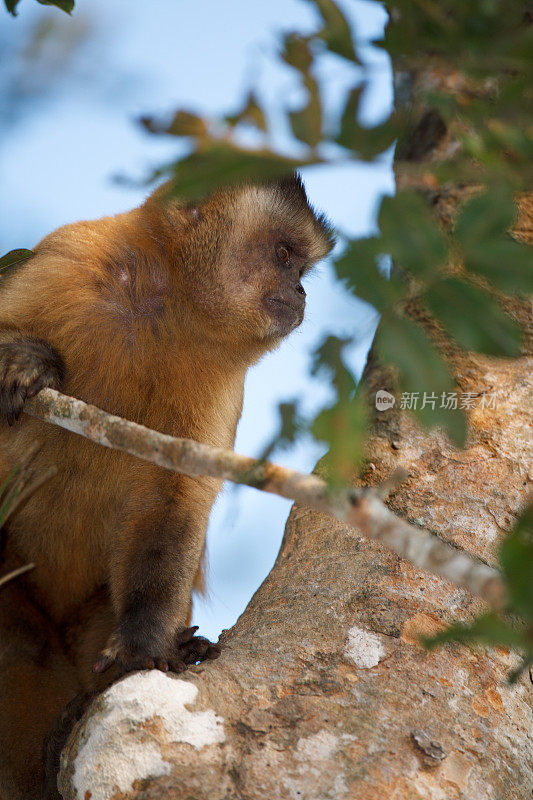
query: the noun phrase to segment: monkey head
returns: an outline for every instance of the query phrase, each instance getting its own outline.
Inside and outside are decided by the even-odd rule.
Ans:
[[[334,242],[331,228],[324,217],[315,213],[309,204],[300,176],[285,179],[221,190],[199,205],[187,208],[187,235],[181,239],[180,273],[185,279],[181,290],[187,294],[189,307],[197,309],[200,318],[209,319],[209,333],[233,346],[263,350],[270,349],[303,321],[306,294],[301,281],[311,267],[330,252]]]

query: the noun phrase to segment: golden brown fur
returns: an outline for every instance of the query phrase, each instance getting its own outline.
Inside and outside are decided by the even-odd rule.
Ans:
[[[171,435],[188,437],[213,445],[232,448],[241,408],[246,369],[301,321],[299,276],[331,249],[331,235],[323,220],[312,213],[298,178],[282,182],[221,191],[196,208],[165,200],[161,189],[136,210],[118,216],[68,225],[50,234],[35,249],[35,255],[6,280],[0,291],[0,408],[9,418],[19,413],[27,386],[51,385],[113,413]],[[0,791],[1,800],[41,798],[39,753],[34,742],[73,694],[99,685],[91,669],[102,650],[124,670],[155,662],[181,669],[176,636],[189,624],[193,578],[201,583],[200,565],[209,513],[219,487],[218,480],[175,475],[119,452],[106,450],[66,431],[24,415],[12,428],[0,420],[0,473],[6,473],[35,439],[42,442],[41,463],[57,465],[58,475],[17,512],[9,527],[6,562],[35,560],[36,569],[16,585],[0,593]],[[33,618],[32,626],[21,621],[26,643],[7,646],[19,594],[21,613]],[[287,243],[291,256],[287,264],[276,261],[279,243]],[[45,642],[36,661],[32,629]],[[47,710],[30,735],[31,720],[39,707]],[[39,385],[33,383],[43,360],[48,364]],[[16,745],[7,732],[18,718]],[[9,742],[12,760],[3,757]]]

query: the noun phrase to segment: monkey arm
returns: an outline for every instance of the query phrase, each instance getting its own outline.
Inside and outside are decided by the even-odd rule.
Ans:
[[[34,396],[44,387],[60,388],[65,370],[62,357],[52,345],[40,338],[34,337],[17,330],[4,328],[0,330],[0,414],[5,415],[10,426],[20,415],[25,401]]]
[[[64,310],[69,304],[65,292],[69,282],[69,267],[56,256],[48,257],[37,253],[37,247],[34,256],[0,281],[0,414],[5,416],[10,424],[19,417],[25,401],[46,387],[62,388],[66,372],[64,359],[69,335],[59,340],[53,333],[62,327]]]

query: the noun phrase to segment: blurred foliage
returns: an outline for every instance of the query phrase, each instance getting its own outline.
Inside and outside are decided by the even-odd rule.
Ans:
[[[305,422],[300,413],[298,400],[280,403],[279,408],[279,430],[260,455],[260,460],[266,460],[270,458],[274,450],[288,447],[296,442],[305,426]]]
[[[75,3],[74,0],[37,0],[38,4],[45,5],[56,6],[69,14],[73,11]],[[20,0],[3,0],[7,9],[13,16],[17,16],[17,7],[19,4]]]
[[[533,131],[526,107],[533,95],[531,76],[532,26],[527,24],[521,3],[498,0],[465,3],[401,0],[390,4],[391,19],[385,40],[373,43],[417,68],[452,73],[445,81],[427,81],[427,89],[418,89],[418,102],[428,109],[422,125],[410,117],[410,71],[398,77],[398,106],[389,119],[369,129],[360,123],[360,103],[369,76],[361,73],[358,41],[339,5],[331,0],[306,0],[317,11],[318,29],[305,36],[294,30],[280,35],[279,59],[297,75],[305,100],[300,105],[284,108],[289,128],[299,144],[297,155],[277,152],[269,144],[270,120],[256,93],[250,92],[241,107],[221,119],[208,119],[181,108],[168,124],[146,116],[140,121],[148,131],[187,139],[191,145],[189,153],[153,172],[148,181],[171,178],[171,193],[191,200],[225,184],[276,176],[298,167],[377,158],[397,141],[397,155],[414,174],[419,173],[430,188],[425,195],[409,189],[383,199],[379,213],[379,236],[356,241],[345,238],[335,260],[336,273],[348,291],[374,305],[383,317],[375,346],[381,360],[396,370],[399,391],[441,396],[454,390],[452,375],[424,329],[405,317],[404,307],[416,299],[460,346],[495,356],[510,357],[519,353],[520,331],[491,293],[494,288],[509,293],[530,291],[533,284],[529,248],[513,240],[508,232],[514,218],[513,195],[530,186]],[[348,479],[362,458],[361,399],[352,382],[331,408],[320,410],[314,419],[300,419],[297,436],[310,432],[330,445],[333,480]],[[325,118],[324,109],[328,86],[319,80],[319,62],[324,56],[333,54],[353,67],[353,87],[349,89],[337,119]],[[445,181],[463,183],[468,179],[473,190],[453,226],[444,231],[427,203]],[[466,426],[462,408],[420,405],[412,411],[426,426],[442,426],[457,445],[465,444]],[[456,142],[450,155],[441,160],[425,158],[448,132]],[[262,141],[257,148],[243,148],[241,132],[251,127]],[[318,351],[334,373],[338,368],[338,351],[324,346]],[[383,274],[379,265],[387,253],[396,265],[391,278]],[[277,441],[286,441],[282,424]],[[353,457],[340,457],[340,441],[343,449]]]
[[[9,271],[18,265],[23,263],[33,256],[33,251],[26,249],[16,249],[9,252],[0,258],[0,274],[4,275]]]
[[[279,176],[299,167],[375,160],[396,143],[396,159],[413,184],[424,185],[424,191],[405,189],[381,201],[378,236],[357,240],[343,239],[334,257],[336,273],[348,292],[372,304],[382,314],[375,345],[376,356],[396,374],[399,391],[441,397],[454,392],[453,377],[426,330],[405,313],[414,304],[431,315],[459,346],[493,356],[512,357],[519,353],[520,331],[495,297],[495,292],[527,294],[533,287],[531,251],[508,233],[515,218],[514,196],[532,187],[533,10],[521,0],[399,0],[387,4],[390,17],[385,39],[372,43],[396,59],[396,108],[388,119],[370,128],[361,123],[361,102],[369,77],[360,43],[340,6],[333,0],[304,0],[316,11],[317,29],[309,34],[290,30],[280,35],[278,58],[296,76],[304,100],[295,106],[280,102],[296,146],[285,154],[272,149],[270,117],[255,90],[248,93],[241,106],[218,119],[208,119],[188,109],[178,109],[169,123],[143,116],[141,123],[148,132],[187,140],[189,152],[152,172],[146,183],[171,179],[170,192],[188,200],[203,195],[222,185]],[[301,415],[298,402],[282,403],[279,432],[264,455],[309,433],[330,445],[328,472],[334,481],[351,479],[355,466],[362,463],[369,404],[344,362],[343,353],[353,340],[329,336],[317,349],[311,371],[329,375],[335,394],[333,402],[310,419]],[[509,612],[520,616],[521,626],[492,613],[466,626],[454,626],[432,641],[460,640],[507,644],[525,651],[525,664],[533,658],[533,545],[530,509],[504,543],[500,559],[509,591]],[[449,404],[427,404],[411,409],[423,426],[442,426],[458,446],[466,440],[464,411]],[[329,88],[319,68],[323,58],[339,58],[354,77],[336,119],[324,113]],[[469,186],[468,197],[443,227],[430,207],[437,197]],[[242,134],[253,130],[258,147],[244,147]],[[395,265],[390,277],[382,273],[382,263],[387,254]],[[5,0],[8,10],[15,14],[17,0]],[[70,12],[73,3],[64,1],[53,3]],[[413,86],[416,74],[425,78]]]
[[[40,13],[16,26],[16,36],[11,24],[4,22],[0,27],[0,117],[2,122],[0,136],[4,137],[13,133],[13,127],[25,117],[36,114],[48,102],[73,85],[73,78],[89,74],[100,92],[105,88],[108,71],[103,58],[95,66],[94,59],[88,51],[96,26],[96,21],[87,13],[78,13],[73,17],[42,9]],[[113,85],[116,91],[117,77],[116,73],[113,77]],[[85,79],[85,87],[89,88],[89,81]]]
[[[487,645],[508,647],[520,651],[523,655],[520,666],[509,676],[511,682],[516,681],[522,672],[533,665],[533,504],[531,504],[520,517],[510,534],[503,540],[500,550],[500,564],[509,599],[507,614],[499,614],[490,612],[476,618],[469,624],[457,624],[450,626],[435,637],[425,639],[424,644],[430,648],[448,642],[482,643]]]
[[[332,404],[321,410],[312,422],[311,431],[317,439],[328,442],[329,446],[327,469],[332,481],[339,482],[357,473],[363,458],[363,447],[368,425],[368,400],[361,384],[357,389],[353,376],[343,361],[343,351],[350,343],[351,339],[340,339],[334,336],[328,336],[316,351],[311,371],[313,375],[324,374],[329,378],[336,396]]]

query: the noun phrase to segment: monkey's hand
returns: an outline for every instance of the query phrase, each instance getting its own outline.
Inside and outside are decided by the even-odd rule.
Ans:
[[[222,651],[219,646],[200,636],[194,636],[199,626],[193,626],[183,630],[176,635],[172,651],[168,657],[151,656],[133,652],[124,646],[117,635],[113,634],[100,658],[93,666],[93,671],[97,673],[106,672],[113,664],[117,665],[121,674],[133,671],[152,669],[157,669],[165,672],[172,671],[178,673],[185,671],[188,666],[207,660],[217,659]]]
[[[34,396],[42,389],[46,387],[59,388],[64,374],[64,366],[62,358],[50,344],[43,340],[22,335],[15,332],[0,335],[0,414],[5,415],[9,425],[19,418],[26,400]]]

